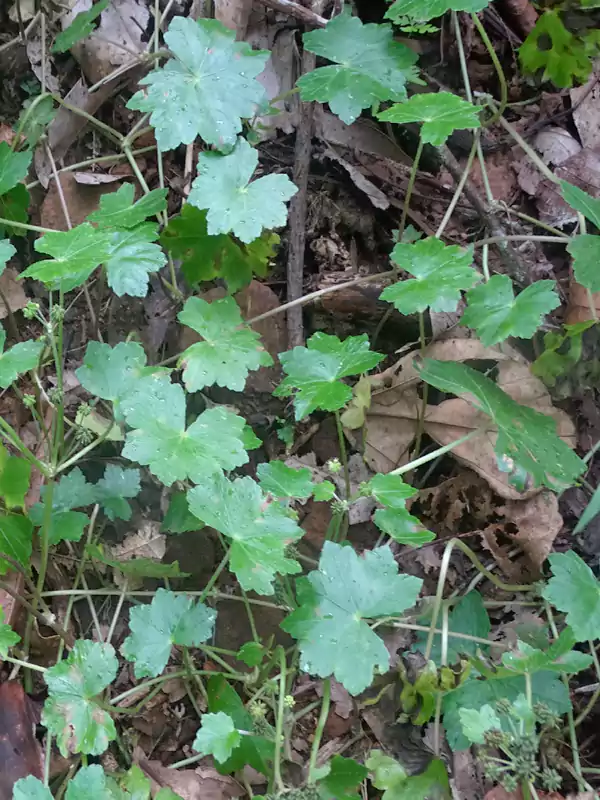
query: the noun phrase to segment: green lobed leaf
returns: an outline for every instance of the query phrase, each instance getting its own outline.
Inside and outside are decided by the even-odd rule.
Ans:
[[[520,694],[525,695],[526,691],[525,676],[509,677],[511,678],[470,679],[460,687],[446,694],[442,702],[443,720],[448,742],[453,751],[468,749],[470,743],[463,733],[460,718],[460,709],[479,709],[487,703],[493,707],[498,700],[515,701]],[[557,714],[564,714],[572,708],[568,690],[558,675],[542,671],[531,676],[533,703],[542,702]]]
[[[145,297],[148,293],[149,279],[149,274],[158,271],[168,262],[161,247],[155,243],[159,236],[157,224],[149,223],[143,223],[130,230],[114,231],[110,232],[109,252],[104,264],[106,271],[108,284],[117,296]]]
[[[368,769],[351,758],[345,758],[339,755],[334,755],[330,761],[325,767],[327,773],[318,779],[318,785],[319,793],[322,800],[355,800],[358,796],[357,789],[368,774]]]
[[[447,246],[434,236],[411,244],[401,243],[396,244],[390,256],[393,262],[415,277],[395,283],[385,289],[380,296],[383,300],[390,302],[403,314],[410,314],[424,311],[428,306],[434,311],[455,311],[461,296],[461,291],[474,285],[481,278],[473,266],[473,248],[464,249],[457,246]]]
[[[24,184],[19,183],[6,193],[0,196],[0,217],[9,222],[0,224],[0,235],[8,234],[12,236],[18,236],[25,237],[28,232],[21,227],[11,226],[10,222],[27,223],[29,218],[28,211],[30,203],[30,196],[28,191]]]
[[[479,650],[486,650],[485,645],[453,636],[453,633],[464,634],[484,639],[488,639],[491,629],[490,620],[479,592],[472,590],[462,597],[451,610],[448,616],[448,632],[447,655],[446,663],[451,665],[459,663],[462,656],[475,656]],[[430,659],[438,665],[442,664],[441,634],[435,634],[430,655]],[[418,632],[414,648],[422,652],[425,651],[428,634],[423,632]],[[422,620],[421,624],[428,624],[429,620]]]
[[[565,88],[573,86],[575,80],[585,83],[592,70],[592,62],[586,51],[584,42],[566,28],[558,10],[547,10],[538,17],[535,26],[519,49],[519,59],[524,70],[532,74],[542,70],[541,81],[551,80],[558,87]]]
[[[37,102],[38,98],[34,98],[30,101],[25,101],[17,126],[26,140],[28,147],[32,149],[35,148],[41,138],[46,132],[49,125],[55,117],[58,109],[54,105],[54,98],[48,95]],[[35,99],[36,103],[34,108],[31,107]]]
[[[593,292],[600,291],[600,271],[598,267],[600,258],[600,235],[583,234],[573,237],[567,246],[567,250],[573,258],[573,270],[575,278],[581,285]]]
[[[42,714],[42,723],[57,739],[57,744],[63,757],[78,753],[93,755],[101,755],[116,736],[116,729],[110,713],[100,708],[95,699],[116,677],[118,663],[112,645],[87,640],[77,640],[67,659],[46,670],[44,677],[49,690]]]
[[[483,745],[485,741],[485,734],[491,730],[501,730],[502,728],[500,719],[492,706],[485,704],[479,709],[471,708],[460,708],[458,712],[462,733],[467,740],[471,743]]]
[[[299,597],[300,607],[284,620],[281,627],[298,640],[301,655],[300,664],[303,671],[323,677],[335,676],[351,694],[356,695],[372,683],[374,671],[385,672],[389,667],[389,654],[383,642],[364,620],[401,613],[415,604],[422,584],[420,579],[407,575],[400,575],[391,550],[387,546],[366,552],[360,558],[352,548],[325,541],[319,564],[319,569],[309,574],[306,588]]]
[[[123,656],[134,663],[135,678],[155,677],[161,674],[168,662],[173,644],[189,647],[199,645],[211,637],[217,612],[201,603],[195,603],[191,598],[159,588],[154,595],[150,604],[133,607],[130,612],[130,633],[123,643],[121,650]]]
[[[15,782],[12,796],[13,800],[53,800],[53,797],[48,787],[44,786],[43,782],[32,775],[27,776]]]
[[[352,396],[352,391],[349,386],[341,382],[341,378],[367,371],[375,367],[385,356],[371,351],[367,335],[351,336],[342,341],[335,336],[317,332],[307,340],[307,347],[297,346],[290,351],[279,354],[279,360],[287,376],[276,389],[275,396],[283,396],[294,395],[295,416],[298,421],[318,408],[323,410],[334,411],[344,406]]]
[[[126,498],[134,498],[140,493],[140,474],[138,469],[125,469],[117,465],[110,464],[105,467],[104,475],[94,486],[94,503],[99,503],[103,508],[105,514],[111,521],[117,518],[128,521],[132,514],[131,508]]]
[[[4,351],[4,347],[6,340],[6,332],[0,324],[0,387],[6,389],[16,380],[18,376],[36,368],[45,344],[41,341],[27,340],[23,342],[19,342],[8,349]]]
[[[172,219],[161,235],[161,243],[174,257],[182,261],[182,270],[188,282],[192,285],[219,277],[226,281],[230,293],[234,293],[250,283],[254,273],[264,277],[267,273],[269,262],[274,256],[279,240],[278,235],[267,231],[258,239],[246,245],[236,243],[229,234],[210,236],[207,230],[207,213],[186,203],[182,208],[180,216]]]
[[[545,599],[560,611],[566,613],[566,621],[573,631],[576,641],[594,640],[600,636],[600,584],[589,567],[573,550],[563,553],[551,553],[548,558],[552,572],[552,576],[542,593]]]
[[[379,120],[400,124],[416,122],[422,123],[420,135],[422,142],[441,147],[455,130],[476,129],[482,126],[479,117],[480,109],[467,101],[450,92],[441,91],[436,93],[415,94],[409,99],[401,103],[396,104],[378,115]]]
[[[250,181],[258,165],[258,152],[244,139],[240,137],[232,151],[226,155],[211,151],[201,152],[198,158],[198,175],[193,183],[188,202],[201,210],[207,210],[207,228],[209,236],[232,232],[244,243],[249,244],[259,237],[263,230],[286,225],[287,209],[285,204],[298,190],[285,174],[272,174]]]
[[[293,497],[298,498],[309,498],[313,492],[312,472],[307,468],[296,469],[289,467],[281,461],[275,460],[270,462],[260,464],[257,469],[257,475],[262,491],[271,495],[275,498]]]
[[[489,0],[395,0],[384,16],[397,24],[403,24],[407,21],[412,22],[425,22],[444,15],[448,11],[464,11],[474,13],[480,11],[489,5]]]
[[[273,359],[260,343],[260,335],[244,324],[239,307],[232,297],[215,300],[210,303],[198,297],[191,297],[186,302],[183,309],[178,315],[179,321],[202,335],[203,341],[193,344],[181,354],[178,365],[184,365],[183,379],[188,391],[193,392],[215,384],[237,391],[243,391],[249,371],[273,364]]]
[[[416,495],[419,491],[404,481],[399,475],[377,473],[366,485],[365,488],[376,501],[389,508],[404,509],[406,505],[406,500]]]
[[[555,282],[551,280],[540,280],[528,286],[515,298],[511,279],[506,275],[495,274],[487,281],[469,290],[466,295],[467,307],[463,314],[460,324],[475,329],[485,348],[500,342],[511,336],[526,339],[531,338],[540,325],[544,316],[560,305],[560,299],[554,290]]]
[[[297,561],[286,556],[287,545],[301,537],[304,532],[280,504],[268,501],[258,484],[249,477],[238,478],[232,481],[220,474],[216,474],[188,491],[189,510],[206,524],[212,527],[231,540],[229,564],[244,590],[269,595],[274,593],[273,582],[277,574],[297,574],[301,569]]]
[[[129,793],[125,794],[120,790],[115,780],[107,775],[99,764],[93,764],[80,769],[72,780],[68,784],[64,800],[135,800]]]
[[[203,755],[213,755],[216,761],[220,763],[226,762],[240,743],[242,738],[230,716],[222,711],[215,713],[206,713],[202,715],[201,726],[196,735],[192,748]]]
[[[107,260],[111,251],[111,237],[109,232],[95,228],[88,223],[84,223],[68,231],[53,231],[36,240],[34,244],[36,251],[53,256],[53,258],[36,262],[23,271],[20,277],[28,277],[41,281],[51,288],[62,287],[63,291],[67,292],[83,284],[95,269]]]
[[[14,632],[10,626],[4,622],[4,609],[0,606],[0,657],[4,659],[8,654],[8,650],[19,642],[22,638],[15,632]]]
[[[558,673],[575,674],[589,667],[593,661],[592,656],[573,649],[576,639],[573,629],[566,627],[548,649],[544,651],[536,648],[525,642],[518,641],[516,649],[503,653],[502,658],[502,665],[509,670],[521,674],[532,674],[544,670]]]
[[[248,666],[252,668],[260,665],[263,661],[268,651],[263,645],[255,641],[251,641],[245,643],[237,652],[236,657]]]
[[[499,430],[495,447],[498,458],[509,458],[532,476],[536,485],[545,485],[552,489],[560,486],[571,485],[586,468],[584,463],[567,444],[558,437],[553,419],[531,408],[518,404],[488,378],[464,364],[426,359],[418,368],[421,378],[442,391],[460,395],[466,394],[470,402],[490,417]]]
[[[32,550],[33,525],[30,519],[20,515],[8,513],[10,514],[0,514],[0,551],[11,557],[25,568],[29,568]],[[14,569],[13,565],[0,557],[0,575]]]
[[[543,380],[546,385],[551,387],[555,385],[558,378],[567,374],[581,359],[583,352],[583,333],[595,324],[594,319],[563,326],[563,330],[547,332],[544,336],[544,350],[532,364],[530,368],[532,373]]]
[[[124,447],[122,452],[123,456],[146,466],[168,487],[178,480],[182,481],[188,478],[195,483],[200,483],[221,470],[230,470],[247,463],[248,457],[243,440],[246,423],[240,416],[222,406],[210,408],[198,416],[192,424],[186,427],[186,406],[184,389],[179,385],[157,380],[150,387],[138,385],[138,389],[126,397],[123,409],[127,422],[134,429],[127,433]]]
[[[200,530],[204,526],[189,510],[187,496],[185,492],[174,492],[171,497],[168,508],[161,526],[161,532],[167,532],[176,534]]]
[[[7,509],[23,508],[26,495],[29,489],[31,472],[31,465],[24,457],[11,456],[6,448],[0,443],[0,494]]]
[[[95,224],[100,228],[123,229],[132,229],[143,223],[146,219],[166,210],[167,206],[167,189],[155,189],[142,196],[138,201],[134,201],[135,193],[134,185],[125,182],[117,191],[100,196],[100,208],[88,215],[87,219]]]
[[[241,118],[252,118],[264,95],[264,89],[256,78],[264,69],[269,53],[265,51],[253,51],[247,43],[235,41],[235,33],[216,20],[202,19],[195,22],[191,19],[176,15],[163,38],[174,58],[139,81],[143,89],[135,94],[127,104],[127,108],[151,113],[150,122],[154,127],[159,148],[163,151],[172,149],[182,144],[191,144],[198,135],[208,144],[220,147],[233,145],[242,127]]]
[[[348,124],[353,123],[363,110],[386,100],[402,101],[406,98],[406,82],[418,82],[416,67],[417,55],[405,45],[394,41],[391,25],[363,24],[358,17],[353,17],[348,13],[342,13],[330,20],[324,29],[305,33],[303,37],[304,48],[336,63],[332,66],[320,67],[302,76],[297,82],[303,101],[315,100],[329,103],[332,112]]]
[[[0,195],[4,195],[18,185],[27,174],[33,155],[32,151],[14,152],[6,141],[0,142]]]
[[[562,197],[571,207],[582,214],[598,228],[600,228],[600,199],[593,197],[579,187],[569,183],[561,179],[560,184]]]
[[[0,275],[4,272],[7,262],[17,253],[15,248],[8,239],[4,240],[0,240]]]
[[[95,30],[96,23],[102,12],[108,8],[110,0],[98,0],[89,10],[83,11],[77,14],[73,21],[65,30],[58,34],[52,47],[52,53],[63,53],[69,50],[79,41],[89,36]]]
[[[432,759],[424,772],[410,776],[401,764],[391,757],[378,750],[372,750],[365,764],[372,773],[372,782],[375,787],[384,790],[381,796],[381,800],[433,800],[449,800],[452,796],[450,789],[446,768],[442,759]]]
[[[428,530],[424,529],[419,519],[410,514],[408,510],[399,508],[376,509],[373,519],[378,528],[389,535],[394,541],[408,546],[417,547],[432,541],[436,538],[436,534]]]

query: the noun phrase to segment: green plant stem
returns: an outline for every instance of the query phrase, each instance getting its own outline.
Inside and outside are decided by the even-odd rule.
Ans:
[[[429,386],[426,382],[423,382],[422,387],[421,407],[417,423],[417,428],[413,453],[417,458],[421,448],[421,444],[424,430],[426,413],[427,413]],[[426,348],[425,318],[423,310],[419,314],[419,339],[421,356],[424,355]]]
[[[42,597],[56,597],[71,596],[76,597],[88,595],[93,596],[120,596],[122,590],[110,588],[98,589],[82,590],[78,589],[58,590],[51,590],[43,593]],[[288,611],[292,610],[289,606],[248,598],[248,603],[258,606],[283,611]],[[215,599],[222,600],[244,602],[242,597],[220,592],[212,592],[210,596]],[[153,597],[156,592],[149,590],[134,590],[127,592],[127,597]],[[172,594],[193,597],[201,597],[205,591],[191,591],[183,590],[181,591],[173,591]]]
[[[199,597],[199,602],[203,602],[209,594],[211,590],[216,583],[221,573],[229,561],[230,553],[230,548],[228,548],[216,569],[209,580]]]
[[[595,706],[597,701],[600,696],[600,683],[599,683],[597,687],[583,710],[582,710],[574,721],[574,727],[576,728],[584,721]],[[597,679],[600,682],[600,664],[594,643],[590,641],[589,644],[590,651],[593,661]]]
[[[0,225],[4,227],[11,227],[23,230],[45,234],[54,232],[56,230],[34,225],[28,223],[24,223],[13,220],[2,218],[0,218]]]
[[[490,56],[498,77],[500,89],[500,102],[498,107],[491,118],[486,123],[487,126],[494,124],[504,112],[508,103],[508,88],[506,78],[501,64],[491,41],[481,21],[476,13],[472,13],[471,18]]]
[[[403,475],[449,452],[461,444],[466,442],[484,431],[481,429],[475,429],[464,436],[414,460],[403,466],[391,471],[389,474],[396,475]]]
[[[254,616],[246,591],[241,588],[242,596],[248,619],[253,639],[256,643],[260,644],[261,640],[257,630]]]
[[[407,219],[410,202],[416,179],[418,173],[418,169],[424,146],[423,138],[420,136],[415,155],[413,161],[404,200],[398,234],[398,241],[402,241]]]
[[[335,411],[334,413],[340,453],[340,459],[343,467],[346,495],[345,499],[348,500],[351,494],[351,486],[347,452],[343,428],[339,411]]]
[[[34,671],[45,673],[47,670],[47,668],[22,660],[6,655],[2,657],[3,661]]]
[[[541,228],[557,236],[562,237],[564,236],[564,232],[553,226],[539,220],[527,214],[509,207],[504,203],[500,204],[505,208],[508,217],[514,216],[533,225]]]
[[[101,164],[105,164],[118,163],[127,159],[126,155],[122,153],[117,154],[97,157],[88,159],[69,165],[57,170],[59,175],[80,170],[90,166]],[[156,150],[155,146],[152,145],[133,151],[134,156],[142,155]],[[39,181],[32,181],[25,186],[29,190],[41,185]],[[53,180],[53,175],[49,177]]]
[[[484,247],[482,246],[504,242],[517,242],[521,241],[547,243],[554,244],[562,244],[567,245],[572,241],[572,237],[564,236],[526,235],[516,235],[510,234],[505,236],[497,236],[487,237],[472,243],[473,248]]]
[[[279,668],[280,666],[278,705],[277,710],[275,734],[273,772],[275,792],[280,792],[284,790],[284,786],[281,774],[281,764],[283,737],[283,729],[285,713],[285,701],[287,689],[286,683],[287,667],[284,647],[279,647]]]
[[[560,180],[542,160],[536,152],[507,120],[503,116],[499,116],[498,121],[501,125],[517,143],[543,175],[554,184],[560,186]],[[495,104],[491,99],[487,101],[494,111],[498,110]]]
[[[468,179],[477,151],[477,147],[479,139],[479,132],[475,131],[473,142],[469,155],[460,179],[455,188],[451,201],[435,234],[435,238],[441,238],[453,214]]]
[[[384,618],[370,627],[374,630],[381,625],[389,625],[395,628],[415,631],[428,632],[432,629],[428,626],[397,621],[392,618]],[[448,638],[454,638],[467,641],[471,641],[478,644],[485,645],[490,645],[490,640],[468,634],[449,631],[447,633]],[[498,646],[502,649],[509,649],[507,645],[499,645],[494,641],[494,647]],[[443,633],[442,629],[434,629],[434,635],[440,635]]]
[[[91,124],[106,135],[110,139],[115,143],[120,146],[124,138],[117,130],[99,120],[92,115],[80,108],[69,103],[58,95],[52,94],[53,99],[69,111],[85,119]]]
[[[10,424],[0,417],[0,431],[9,443],[17,449],[25,459],[31,463],[43,476],[47,478],[51,475],[51,471],[48,465],[38,459],[26,446],[21,440]]]
[[[183,669],[174,672],[168,673],[138,684],[134,687],[118,695],[110,700],[110,706],[118,706],[118,703],[146,689],[159,683],[162,683],[175,678],[184,678],[190,675],[187,669]],[[228,674],[210,670],[195,670],[198,674],[207,676],[224,675],[230,680],[237,680],[245,683],[248,676],[240,673],[232,674]]]
[[[31,103],[22,117],[20,121],[14,136],[11,147],[12,151],[15,152],[18,148],[21,138],[21,136],[26,127],[26,126],[38,105],[47,98],[53,96],[46,91],[42,91]]]
[[[439,575],[437,590],[434,603],[431,621],[431,625],[428,636],[424,655],[425,659],[429,660],[435,634],[436,625],[440,610],[444,601],[443,596],[448,568],[454,548],[460,549],[469,559],[476,569],[487,577],[492,583],[503,591],[512,592],[529,592],[533,587],[529,585],[513,584],[506,584],[486,568],[469,547],[461,540],[456,538],[449,541],[445,548]]]
[[[68,632],[58,625],[50,618],[46,616],[38,610],[34,608],[31,603],[15,591],[13,587],[5,581],[0,580],[0,588],[8,594],[26,610],[31,615],[37,618],[41,623],[55,632],[71,648],[73,644],[73,638]]]
[[[310,755],[308,773],[308,785],[311,786],[316,783],[316,777],[315,773],[320,745],[326,722],[329,714],[331,691],[331,679],[326,679],[323,683],[323,692],[321,709],[315,732]]]

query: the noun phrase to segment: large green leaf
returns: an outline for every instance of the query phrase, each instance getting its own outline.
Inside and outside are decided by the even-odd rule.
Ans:
[[[32,549],[33,523],[26,517],[15,514],[0,514],[0,551],[11,557],[25,568],[29,569]],[[15,568],[14,566],[0,557],[0,575]]]
[[[121,651],[125,658],[134,662],[135,678],[154,677],[161,674],[168,662],[173,644],[189,647],[197,646],[211,637],[217,612],[203,604],[194,602],[191,598],[158,588],[150,604],[137,606],[131,609],[129,625],[131,632],[122,645]]]
[[[231,546],[229,563],[244,590],[269,595],[274,593],[273,582],[277,574],[294,574],[300,572],[300,566],[296,560],[286,556],[287,545],[301,537],[303,531],[281,505],[275,502],[269,503],[257,483],[249,477],[240,478],[230,481],[221,474],[216,474],[188,491],[189,510],[206,524],[212,527],[231,540]]]
[[[130,230],[111,231],[109,245],[109,254],[104,263],[107,275],[107,283],[117,296],[145,297],[148,292],[149,274],[157,271],[166,264],[166,257],[161,247],[155,243],[159,236],[157,225],[150,223],[143,223]]]
[[[444,716],[443,720],[449,745],[454,751],[467,749],[471,743],[464,735],[460,718],[460,709],[480,709],[487,704],[493,707],[498,700],[507,700],[513,703],[520,694],[526,695],[526,684],[524,675],[507,678],[471,679],[455,690],[444,696],[442,708]],[[568,690],[558,675],[542,671],[531,676],[533,702],[544,703],[557,714],[563,714],[570,710],[571,704]]]
[[[556,425],[553,419],[531,408],[518,404],[488,378],[475,370],[461,363],[436,361],[432,359],[426,359],[418,368],[422,379],[444,392],[467,396],[469,401],[491,418],[498,429],[498,434],[495,449],[499,458],[509,457],[520,467],[531,475],[536,485],[545,485],[551,488],[571,485],[586,468],[585,464],[575,453],[556,433]]]
[[[6,340],[6,332],[0,324],[0,387],[6,389],[16,380],[18,376],[37,367],[44,345],[43,341],[25,340],[27,341],[17,343],[7,350],[3,350]]]
[[[176,481],[188,478],[197,484],[220,470],[231,470],[247,462],[248,458],[243,441],[245,422],[241,417],[222,406],[208,409],[198,416],[192,424],[186,427],[186,407],[184,390],[180,385],[155,380],[151,386],[142,388],[126,398],[123,409],[127,422],[134,430],[127,433],[123,454],[127,458],[149,467],[162,483],[168,486]]]
[[[328,764],[320,769],[318,784],[319,794],[322,800],[357,800],[358,795],[356,790],[368,774],[367,768],[352,759],[343,757],[335,754]]]
[[[85,640],[78,640],[67,658],[46,671],[44,677],[49,690],[42,714],[42,722],[57,739],[59,749],[64,758],[76,753],[101,755],[116,736],[116,729],[110,713],[102,709],[96,701],[97,696],[116,678],[118,663],[112,645]]]
[[[137,385],[140,378],[145,374],[146,356],[142,346],[135,342],[120,342],[114,347],[100,342],[90,341],[87,346],[82,366],[76,370],[76,375],[81,384],[90,394],[113,403],[118,413],[120,400],[128,394]]]
[[[552,576],[542,593],[545,598],[560,611],[566,613],[566,621],[571,628],[577,641],[594,640],[600,636],[600,584],[589,567],[573,550],[562,553],[552,553],[548,558],[551,568]]]
[[[315,100],[329,103],[331,110],[349,125],[354,121],[364,108],[368,108],[386,100],[402,101],[406,98],[405,83],[418,80],[415,65],[418,55],[405,45],[394,41],[391,25],[363,24],[358,18],[344,12],[330,20],[325,29],[303,34],[304,48],[334,62],[334,66],[320,67],[302,76],[297,82],[303,100]]]
[[[192,285],[213,279],[218,276],[226,281],[229,292],[234,293],[249,283],[254,273],[260,276],[266,275],[270,259],[274,257],[279,238],[276,233],[266,232],[258,239],[248,245],[238,244],[228,234],[209,235],[207,229],[207,213],[186,203],[182,208],[180,216],[172,219],[161,235],[161,243],[176,258],[182,260],[182,270],[188,282]]]
[[[258,164],[258,152],[244,139],[240,137],[231,153],[226,155],[209,151],[200,153],[198,160],[198,176],[193,183],[188,202],[199,209],[208,211],[207,217],[208,235],[214,235],[232,232],[244,243],[251,243],[260,236],[263,230],[285,225],[287,218],[287,208],[285,204],[297,192],[297,188],[285,174],[270,174],[250,182]]]
[[[488,347],[502,341],[511,336],[527,339],[531,338],[542,322],[542,317],[560,305],[560,299],[554,290],[555,282],[551,280],[540,280],[528,286],[515,298],[511,279],[506,275],[492,275],[489,280],[471,289],[466,295],[467,307],[462,316],[461,324],[475,329],[484,346]]]
[[[192,345],[180,356],[179,365],[184,365],[183,378],[188,391],[193,392],[215,384],[237,391],[243,391],[249,371],[273,364],[273,360],[261,344],[259,335],[244,324],[238,304],[230,297],[209,302],[197,297],[187,299],[182,311],[178,315],[179,321],[202,335],[203,341]]]
[[[428,306],[434,311],[455,311],[461,296],[461,291],[474,285],[481,278],[473,266],[473,248],[464,249],[457,246],[447,246],[434,236],[414,243],[397,243],[392,251],[391,258],[394,263],[415,277],[395,283],[385,289],[381,295],[381,299],[391,302],[402,314],[410,314],[424,311]]]
[[[125,182],[117,191],[101,196],[99,209],[88,215],[87,219],[95,224],[100,228],[123,229],[134,229],[149,217],[154,216],[167,208],[166,198],[168,189],[156,189],[142,196],[139,200],[134,202],[135,192],[134,185]]]
[[[226,762],[230,757],[232,753],[240,744],[242,737],[236,728],[232,718],[224,712],[203,714],[200,728],[197,733],[192,748],[203,755],[213,755],[216,761],[220,763]]]
[[[409,100],[395,105],[378,115],[380,120],[400,124],[416,122],[422,123],[421,132],[421,138],[423,142],[436,146],[440,146],[444,144],[449,136],[456,130],[479,128],[481,124],[479,117],[480,109],[452,93],[443,91],[436,93],[415,94]]]
[[[53,797],[48,787],[44,786],[43,782],[34,776],[30,775],[20,779],[14,784],[12,796],[13,800],[53,800]]]
[[[110,242],[111,238],[109,232],[95,228],[90,223],[84,223],[68,231],[56,231],[46,234],[35,241],[34,246],[37,251],[53,256],[53,258],[35,262],[20,275],[41,281],[51,288],[62,287],[63,291],[69,291],[83,284],[95,269],[107,260],[111,253]]]
[[[385,356],[371,351],[367,335],[351,336],[342,341],[335,336],[318,332],[307,341],[307,347],[298,346],[289,351],[279,355],[280,362],[287,376],[276,389],[275,396],[283,396],[294,395],[294,401],[296,420],[301,419],[316,409],[334,411],[344,406],[352,398],[352,390],[340,380],[345,377],[367,371],[375,367]]]
[[[335,676],[351,694],[358,694],[372,683],[375,667],[382,673],[389,669],[389,654],[383,642],[364,620],[401,613],[415,604],[422,584],[420,579],[407,575],[400,575],[391,550],[387,546],[366,552],[360,558],[352,548],[325,541],[318,570],[310,573],[305,588],[300,582],[299,607],[282,623],[282,627],[298,640],[301,654],[300,665],[305,672],[323,677]]]
[[[109,6],[110,0],[98,0],[89,10],[83,11],[77,14],[73,21],[65,30],[58,34],[52,47],[52,53],[63,53],[69,50],[79,41],[89,36],[94,30],[98,19],[103,11]]]
[[[181,144],[190,144],[198,135],[208,144],[222,147],[233,144],[242,128],[241,118],[251,118],[264,96],[264,88],[255,78],[262,72],[269,54],[265,51],[253,51],[247,43],[235,41],[235,33],[216,20],[204,19],[196,21],[176,15],[164,37],[173,58],[163,67],[154,70],[139,81],[144,88],[133,96],[127,104],[129,108],[151,113],[150,121],[155,128],[157,141],[161,150],[170,150]]]
[[[0,195],[5,195],[12,189],[26,176],[33,157],[32,151],[14,152],[5,140],[0,143]]]
[[[386,13],[386,18],[390,19],[397,24],[404,24],[414,22],[425,22],[443,15],[450,10],[458,11],[479,12],[489,4],[489,0],[395,0]]]
[[[575,278],[581,285],[593,292],[600,291],[600,235],[583,234],[573,237],[567,246],[567,250],[573,257],[573,270]]]

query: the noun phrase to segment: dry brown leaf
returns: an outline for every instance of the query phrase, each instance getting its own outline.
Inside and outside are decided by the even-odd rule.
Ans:
[[[235,31],[237,40],[242,40],[245,36],[252,7],[252,0],[215,0],[214,9],[214,17],[227,27]]]
[[[212,766],[200,766],[195,769],[172,770],[165,767],[158,761],[150,761],[142,757],[139,761],[139,765],[142,770],[152,781],[152,794],[155,795],[162,787],[169,787],[184,800],[227,800],[244,795],[246,791],[241,785],[230,776],[219,774]]]
[[[585,85],[576,87],[570,90],[570,95],[572,106],[572,117],[583,146],[594,149],[600,147],[600,88],[597,71],[595,71]]]
[[[6,268],[0,277],[0,291],[1,295],[0,302],[0,319],[5,319],[8,315],[8,311],[4,303],[5,298],[11,313],[24,308],[30,300],[25,293],[23,286],[23,281],[18,281],[18,272],[11,268]]]
[[[110,547],[110,553],[113,558],[120,561],[127,561],[136,558],[148,558],[160,561],[164,557],[166,550],[166,536],[160,532],[161,523],[149,520],[144,522],[138,531],[128,534],[122,543]]]

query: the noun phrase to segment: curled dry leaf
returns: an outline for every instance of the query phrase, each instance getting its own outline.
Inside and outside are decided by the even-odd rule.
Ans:
[[[115,560],[126,561],[136,558],[148,558],[160,561],[164,557],[166,550],[166,538],[165,534],[160,533],[161,523],[149,520],[144,522],[138,530],[127,535],[122,543],[110,548],[111,555]]]
[[[189,769],[174,770],[163,767],[159,761],[151,761],[140,757],[139,766],[152,782],[152,794],[154,795],[160,788],[167,787],[180,796],[184,800],[227,800],[244,795],[247,791],[229,775],[221,775],[212,767],[204,765],[193,770]]]

